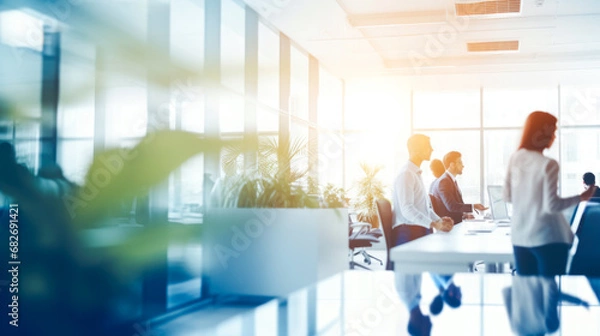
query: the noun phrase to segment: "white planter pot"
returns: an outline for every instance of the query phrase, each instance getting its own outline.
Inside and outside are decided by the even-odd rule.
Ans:
[[[276,296],[281,297],[331,276],[348,268],[348,220],[347,209],[278,209],[262,208],[244,209],[226,208],[210,210],[205,220],[203,234],[203,256],[204,278],[207,282],[210,294],[226,295],[230,294],[241,295]]]

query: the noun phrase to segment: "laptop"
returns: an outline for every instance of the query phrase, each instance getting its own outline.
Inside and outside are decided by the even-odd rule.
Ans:
[[[510,226],[511,222],[510,217],[508,213],[508,208],[506,203],[503,198],[503,187],[499,185],[488,185],[488,193],[490,201],[490,207],[492,215],[493,221],[499,226]]]

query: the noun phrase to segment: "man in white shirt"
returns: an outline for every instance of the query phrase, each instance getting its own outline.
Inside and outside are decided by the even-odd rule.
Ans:
[[[392,230],[392,245],[397,246],[432,233],[432,229],[447,232],[451,230],[454,223],[450,217],[440,217],[435,214],[430,205],[429,197],[422,179],[420,166],[422,162],[430,160],[432,149],[429,137],[421,134],[414,134],[408,140],[407,144],[409,155],[409,160],[400,170],[394,182],[393,189],[392,202],[394,209],[394,222]],[[428,316],[423,315],[419,307],[421,297],[420,291],[422,275],[406,275],[396,273],[396,287],[401,300],[405,303],[410,313],[408,330],[411,335],[429,335],[431,328],[431,322]]]

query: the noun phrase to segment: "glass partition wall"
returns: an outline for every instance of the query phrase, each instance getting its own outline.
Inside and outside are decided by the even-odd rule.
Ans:
[[[154,48],[191,74],[186,77],[162,77],[158,63],[150,70],[121,49],[119,36],[108,36],[103,45],[96,45],[86,30],[74,25],[57,26],[59,58],[53,58],[59,75],[51,78],[58,88],[55,110],[45,109],[42,103],[43,82],[48,80],[48,60],[41,42],[34,45],[14,44],[24,39],[13,35],[20,26],[11,24],[14,14],[19,20],[30,19],[36,28],[35,35],[44,37],[44,16],[36,14],[35,10],[0,12],[0,74],[0,96],[29,97],[26,120],[14,120],[4,115],[0,121],[0,139],[15,144],[18,160],[34,173],[53,160],[61,167],[66,178],[80,185],[86,184],[87,173],[94,155],[113,148],[133,148],[149,132],[160,127],[193,132],[199,137],[217,137],[234,140],[249,137],[276,140],[281,132],[301,142],[304,148],[291,164],[294,169],[308,172],[310,159],[322,165],[309,167],[318,184],[329,182],[342,186],[343,162],[338,159],[344,144],[340,140],[343,116],[343,81],[330,73],[311,55],[275,29],[244,3],[236,0],[172,0],[167,2],[130,1],[82,4],[80,8],[94,12],[103,23],[124,29],[144,47]],[[122,206],[106,227],[120,231],[152,225],[201,227],[212,184],[224,175],[219,154],[203,153],[192,158],[175,170],[164,183]],[[136,316],[158,315],[203,299],[202,248],[199,237],[169,245],[167,253],[159,258],[155,274],[136,282],[137,289],[144,288]],[[55,124],[56,136],[41,127],[43,114],[48,114]],[[309,151],[309,138],[317,134],[317,151]],[[242,157],[240,170],[253,166],[250,157]],[[282,91],[287,92],[287,105],[282,105]],[[308,173],[300,183],[308,187]],[[161,218],[151,224],[147,218]],[[153,306],[144,306],[143,302],[152,302]],[[314,118],[322,112],[323,120]],[[319,136],[330,140],[318,141]]]

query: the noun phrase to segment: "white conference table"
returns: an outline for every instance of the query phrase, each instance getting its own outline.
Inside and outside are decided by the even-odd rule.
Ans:
[[[390,258],[394,263],[395,272],[410,273],[434,272],[442,274],[448,274],[460,272],[468,272],[470,266],[476,261],[484,260],[486,264],[514,262],[510,231],[510,227],[496,227],[492,232],[471,232],[467,228],[478,223],[462,223],[457,225],[448,233],[438,232],[392,248],[390,252]]]

